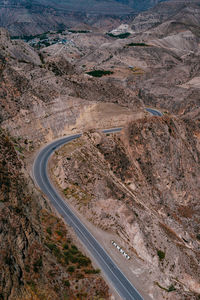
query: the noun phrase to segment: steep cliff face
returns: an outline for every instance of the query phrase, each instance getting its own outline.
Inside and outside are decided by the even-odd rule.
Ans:
[[[98,275],[99,271],[93,269],[90,259],[83,255],[73,243],[72,236],[68,228],[66,228],[62,221],[55,216],[48,204],[40,194],[34,190],[34,186],[23,172],[23,163],[20,158],[20,147],[17,141],[8,136],[1,128],[0,131],[0,270],[0,299],[82,299],[95,298],[97,294],[98,296],[108,300],[108,289],[102,278]]]
[[[149,289],[157,300],[167,296],[167,299],[195,299],[200,291],[198,280],[200,274],[199,263],[199,219],[200,209],[199,205],[200,151],[199,128],[195,123],[167,117],[158,118],[152,117],[133,122],[118,136],[104,136],[99,133],[86,134],[79,140],[61,149],[54,158],[55,169],[54,174],[67,199],[73,203],[90,221],[98,227],[113,234],[113,239],[117,239],[122,246],[129,250],[134,259],[128,265],[134,267],[134,261],[138,256],[143,262],[143,267],[151,270],[148,279],[151,283]],[[152,292],[153,281],[155,286],[155,292]],[[167,294],[172,288],[172,293]]]

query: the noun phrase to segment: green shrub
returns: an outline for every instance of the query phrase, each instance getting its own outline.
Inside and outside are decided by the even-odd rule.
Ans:
[[[56,249],[58,247],[54,244],[48,243],[46,243],[46,246],[52,251]]]
[[[83,30],[68,30],[68,32],[75,33],[88,33],[91,31]]]
[[[73,263],[77,263],[78,262],[78,258],[76,257],[71,256],[70,259],[71,262]]]
[[[69,247],[67,243],[66,242],[63,246],[63,249],[67,250]]]
[[[59,230],[56,231],[56,232],[59,236],[63,237],[63,232],[62,232]]]
[[[108,36],[115,38],[122,39],[126,38],[130,36],[130,33],[128,32],[124,33],[123,33],[116,35],[111,34],[113,33],[107,33]]]
[[[71,245],[71,248],[77,250],[79,249],[74,245]]]
[[[47,39],[48,38],[46,34],[47,33],[44,33],[40,35],[39,38],[41,40]]]
[[[173,286],[175,285],[170,285],[168,289],[168,292],[171,292],[176,290],[177,289]]]
[[[96,70],[92,71],[86,73],[89,75],[95,77],[101,77],[105,75],[109,75],[113,74],[113,72],[108,70]]]
[[[66,257],[64,257],[65,264],[69,265],[67,264],[69,264],[69,259]]]
[[[75,267],[73,266],[69,266],[67,270],[68,272],[73,273],[75,271]]]
[[[53,234],[52,233],[52,231],[50,227],[49,226],[46,230],[49,235]]]
[[[57,247],[53,249],[53,252],[54,254],[57,258],[61,258],[62,256],[62,254],[59,248],[58,249]]]
[[[89,258],[85,257],[78,257],[78,260],[79,266],[88,266],[91,262]]]
[[[200,239],[200,234],[197,234],[196,237],[199,241]]]
[[[41,257],[33,264],[33,268],[34,272],[38,272],[40,267],[42,266],[42,257]]]
[[[29,265],[25,265],[25,270],[26,272],[30,272],[30,268]]]
[[[61,259],[62,258],[62,254],[60,250],[56,245],[57,244],[46,243],[46,245],[53,253],[58,259]]]
[[[66,287],[70,287],[70,283],[69,280],[66,280],[64,283],[64,284]]]
[[[101,272],[100,269],[91,269],[93,270],[88,269],[90,270],[86,269],[83,271],[87,274],[99,274]]]
[[[76,254],[80,252],[76,249],[72,248],[70,250],[69,248],[69,252],[72,254]]]
[[[27,283],[30,287],[32,291],[36,291],[36,285],[34,281],[27,281]]]
[[[131,43],[126,46],[131,46],[129,47],[134,46],[142,46],[140,47],[144,46],[142,47],[148,47],[148,45],[144,43]]]
[[[68,257],[70,254],[70,252],[69,251],[65,251],[63,252],[64,256]]]
[[[159,258],[160,262],[161,261],[165,258],[165,253],[161,250],[157,250],[157,254]]]
[[[74,262],[74,257],[69,251],[65,251],[64,254],[65,260],[68,261]]]
[[[12,265],[12,261],[11,257],[7,255],[5,258],[5,264],[9,265],[10,267]]]

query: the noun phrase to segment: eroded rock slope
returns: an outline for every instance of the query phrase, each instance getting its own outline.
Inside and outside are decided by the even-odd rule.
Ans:
[[[0,121],[3,127],[10,131],[13,135],[26,138],[34,142],[34,146],[38,147],[42,141],[47,141],[70,132],[73,130],[80,131],[92,128],[101,128],[122,125],[128,120],[140,117],[140,114],[144,112],[143,105],[136,95],[131,90],[122,88],[112,83],[106,83],[99,79],[86,77],[79,74],[75,68],[66,58],[59,55],[55,57],[45,57],[42,53],[35,51],[27,44],[21,41],[11,41],[8,34],[3,28],[0,32],[0,62],[1,82],[0,95],[1,99],[0,104]],[[127,108],[127,103],[131,103],[131,108]]]
[[[20,157],[20,147],[17,141],[13,139],[0,128],[0,271],[0,299],[25,299],[93,299],[97,296],[107,300],[109,297],[108,288],[99,274],[99,270],[95,270],[92,266],[90,260],[73,244],[77,242],[70,231],[54,213],[49,206],[41,194],[35,190],[31,181],[23,169],[23,163]]]
[[[200,152],[199,127],[194,123],[174,117],[151,117],[130,123],[119,136],[106,136],[99,133],[86,134],[79,140],[62,148],[54,157],[54,175],[67,200],[72,203],[96,226],[113,234],[113,239],[117,239],[122,246],[130,252],[133,259],[130,263],[134,267],[134,258],[138,257],[150,273],[147,280],[151,283],[149,289],[156,299],[196,299],[200,291],[199,280],[200,271],[199,266],[199,219],[200,209],[199,204]]]

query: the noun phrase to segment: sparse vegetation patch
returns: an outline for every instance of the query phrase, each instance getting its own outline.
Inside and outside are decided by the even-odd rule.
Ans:
[[[147,47],[150,45],[143,43],[131,43],[126,46],[133,47]]]
[[[130,36],[130,33],[128,32],[124,33],[122,33],[117,35],[111,34],[113,33],[107,33],[108,36],[119,39],[124,39]]]
[[[157,282],[155,282],[156,285],[163,290],[167,292],[171,292],[176,290],[176,289],[172,283],[168,288],[166,288],[162,286]]]
[[[157,250],[157,254],[159,258],[160,262],[161,261],[165,258],[165,253],[161,250]]]
[[[75,33],[88,33],[91,31],[85,30],[70,30],[69,28],[68,32]]]
[[[89,75],[95,77],[101,77],[106,75],[110,75],[114,73],[113,72],[108,70],[96,70],[92,71],[86,73]]]

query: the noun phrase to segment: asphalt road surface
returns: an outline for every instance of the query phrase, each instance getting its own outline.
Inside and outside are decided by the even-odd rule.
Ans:
[[[154,116],[162,116],[163,115],[160,111],[153,109],[149,108],[145,108],[146,111],[149,112]]]
[[[68,225],[72,227],[81,241],[91,254],[97,263],[107,279],[112,285],[121,297],[125,300],[143,300],[143,298],[132,284],[120,270],[108,254],[102,247],[100,244],[79,219],[70,208],[62,197],[58,193],[54,187],[48,176],[47,167],[48,160],[52,153],[61,146],[75,139],[79,138],[82,134],[76,134],[71,136],[65,137],[55,141],[47,145],[40,151],[35,160],[33,168],[33,173],[35,181],[42,191],[48,198],[58,212],[64,219]],[[119,132],[123,128],[117,128],[113,129],[103,130],[104,133],[108,133]],[[163,115],[161,113],[155,110],[147,108],[146,110],[154,115],[159,116]]]

